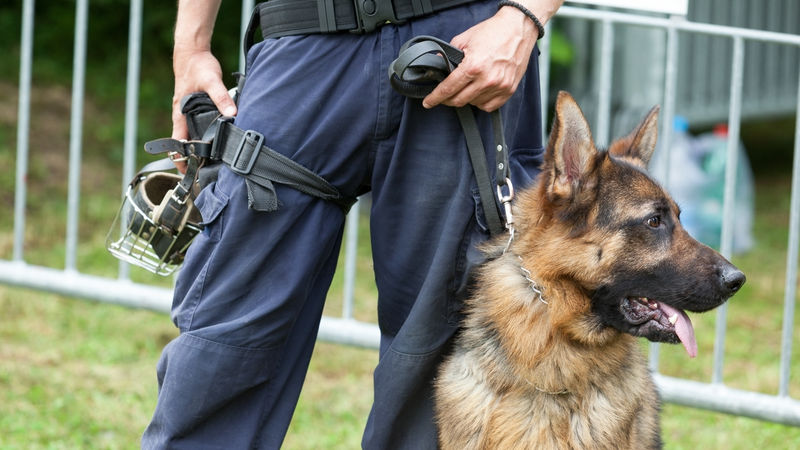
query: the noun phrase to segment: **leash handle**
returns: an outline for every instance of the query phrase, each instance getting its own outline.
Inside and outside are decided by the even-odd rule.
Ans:
[[[389,66],[388,71],[391,86],[399,93],[410,98],[425,98],[442,80],[448,76],[463,59],[464,55],[461,50],[438,38],[430,36],[422,35],[411,39],[401,46],[398,56]]]

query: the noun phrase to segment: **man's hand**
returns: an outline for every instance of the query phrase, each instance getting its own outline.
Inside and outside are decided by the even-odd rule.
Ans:
[[[175,44],[173,54],[173,69],[175,77],[174,94],[172,100],[172,118],[173,128],[171,138],[180,140],[188,138],[188,130],[185,118],[181,111],[180,104],[183,97],[194,92],[206,92],[223,115],[232,116],[237,113],[236,107],[229,95],[223,82],[221,66],[210,50],[210,43],[214,24],[221,0],[202,0],[190,2],[183,0],[179,2],[175,33]],[[186,172],[186,162],[176,162],[175,164],[180,172]]]
[[[184,96],[194,92],[206,92],[224,116],[233,116],[238,111],[222,80],[222,72],[218,60],[208,51],[201,51],[181,52],[176,48],[174,56],[175,66],[175,86],[172,104],[173,139],[188,139],[188,131],[185,118],[180,109],[180,103]]]
[[[538,36],[538,32],[533,22],[518,9],[506,6],[499,9],[494,16],[476,25],[453,38],[450,44],[464,51],[465,57],[458,67],[423,100],[423,107],[430,108],[442,104],[459,107],[470,103],[485,111],[493,111],[503,105],[512,95],[526,72],[529,60]],[[543,11],[534,11],[544,24],[560,5],[563,0],[551,0],[547,2],[538,2]]]

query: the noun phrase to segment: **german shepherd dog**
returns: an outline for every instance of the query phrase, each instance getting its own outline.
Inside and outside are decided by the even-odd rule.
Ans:
[[[488,259],[477,275],[476,293],[468,300],[464,325],[437,376],[435,398],[441,448],[450,449],[644,449],[661,447],[658,394],[635,337],[644,337],[654,342],[682,343],[692,358],[698,352],[692,324],[684,310],[703,312],[719,306],[741,288],[746,276],[717,252],[693,239],[680,225],[678,205],[645,171],[657,141],[657,106],[630,135],[611,144],[607,152],[596,150],[587,121],[572,96],[563,92],[558,96],[554,123],[538,185],[520,194],[515,204],[516,233],[511,241],[503,237],[485,247]]]

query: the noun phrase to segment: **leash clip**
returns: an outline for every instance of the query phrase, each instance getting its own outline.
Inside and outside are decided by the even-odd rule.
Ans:
[[[513,185],[510,179],[506,177],[504,182],[502,184],[498,184],[497,191],[498,198],[504,208],[505,216],[505,228],[513,233],[513,227],[514,221],[512,211],[511,202],[514,197],[514,192]],[[503,190],[503,186],[507,186],[508,194],[504,196]]]
[[[504,208],[505,216],[505,227],[509,234],[509,238],[504,248],[503,253],[504,254],[508,251],[515,236],[515,230],[511,202],[514,197],[514,192],[513,185],[510,179],[506,176],[504,184],[497,184],[497,196]],[[506,186],[508,191],[507,195],[503,195],[503,186]]]

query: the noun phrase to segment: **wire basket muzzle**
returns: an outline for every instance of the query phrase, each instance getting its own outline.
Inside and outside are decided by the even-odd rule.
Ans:
[[[181,209],[180,220],[173,228],[160,222],[161,213],[171,198],[175,204],[173,192],[182,179],[180,175],[163,172],[154,172],[138,177],[129,185],[107,237],[106,246],[110,253],[119,259],[140,267],[159,275],[168,275],[174,272],[182,263],[188,248],[196,235],[202,230],[201,217],[190,196],[179,202]]]

